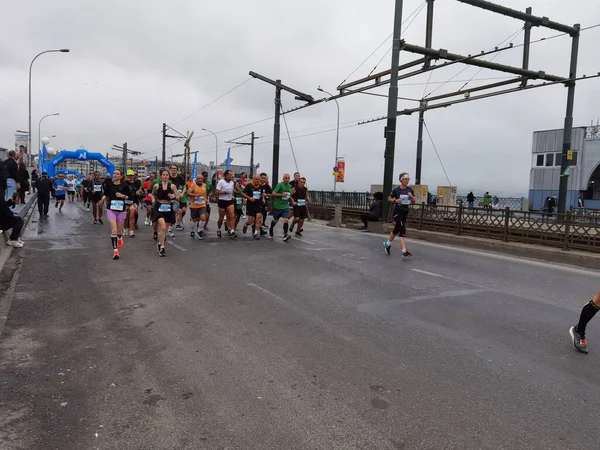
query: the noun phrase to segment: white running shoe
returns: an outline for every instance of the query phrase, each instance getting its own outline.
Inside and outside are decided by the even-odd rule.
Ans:
[[[7,243],[7,245],[10,245],[16,248],[20,248],[24,246],[24,244],[23,243],[18,241],[19,240],[8,240]]]

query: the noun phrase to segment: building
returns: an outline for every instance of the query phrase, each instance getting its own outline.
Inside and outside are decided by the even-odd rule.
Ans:
[[[572,157],[569,170],[567,201],[567,210],[578,207],[578,198],[582,197],[585,208],[600,209],[600,126],[595,126],[573,128],[571,145]],[[563,129],[533,132],[532,163],[530,172],[529,195],[530,209],[541,210],[547,197],[555,195],[558,197],[563,142]]]

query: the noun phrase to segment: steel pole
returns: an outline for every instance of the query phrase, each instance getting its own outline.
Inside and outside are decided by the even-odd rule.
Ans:
[[[384,194],[391,192],[393,182],[394,160],[396,133],[398,94],[398,71],[400,48],[402,17],[403,0],[396,0],[395,5],[395,11],[393,35],[393,44],[391,64],[390,86],[388,100],[387,125],[385,132],[386,143],[384,157],[384,174],[383,178]],[[388,196],[384,195],[381,213],[382,217],[387,218],[389,207]]]
[[[38,127],[38,152],[37,154],[38,158],[39,158],[41,150],[40,141],[41,143],[41,125],[42,121],[47,117],[60,115],[58,114],[60,113],[51,113],[53,114],[48,114],[42,117],[39,122]],[[31,157],[34,155],[30,155]]]
[[[340,109],[338,101],[334,98],[337,108],[337,119],[336,138],[335,155],[334,166],[337,166],[338,157],[339,153],[339,140],[340,118]],[[318,90],[319,90],[327,94],[331,97],[334,97],[334,95],[327,91],[319,87]],[[334,184],[333,191],[336,192],[337,179],[334,175]]]
[[[254,146],[255,136],[255,132],[251,132],[251,146],[250,165],[250,177],[252,180],[254,173]]]
[[[272,176],[272,186],[275,186],[278,182],[279,154],[280,156],[280,125],[281,103],[281,93],[282,89],[278,86],[276,87],[275,104],[274,137],[273,146]],[[281,80],[277,79],[275,83],[280,84]]]
[[[576,82],[572,80],[567,83],[568,88],[566,114],[564,123],[563,142],[561,168],[559,186],[559,196],[558,213],[563,215],[566,211],[567,195],[570,160],[567,159],[571,146],[573,122],[573,114]],[[572,37],[572,44],[569,79],[576,79],[578,55],[579,41],[579,32]],[[573,26],[579,31],[581,25],[577,24]]]

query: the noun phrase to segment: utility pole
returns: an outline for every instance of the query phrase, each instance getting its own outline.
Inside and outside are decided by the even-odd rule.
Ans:
[[[127,147],[127,143],[126,142],[123,144],[122,151],[122,167],[124,172],[126,173],[127,167],[127,155],[128,151]]]
[[[396,133],[398,94],[398,75],[399,71],[398,67],[399,61],[403,0],[396,0],[395,5],[392,58],[391,65],[390,84],[388,101],[387,124],[385,131],[386,143],[384,157],[384,177],[383,181],[384,189],[384,194],[387,194],[392,191],[394,164],[394,160]],[[389,207],[388,196],[384,195],[383,204],[381,211],[382,217],[387,218]]]
[[[272,186],[276,186],[278,182],[278,170],[279,166],[280,146],[280,124],[281,102],[281,88],[276,86],[275,105],[274,132],[273,152],[272,171]],[[281,80],[277,79],[276,83],[280,84]]]
[[[419,111],[418,128],[417,151],[416,156],[415,185],[420,185],[421,183],[422,162],[423,142],[424,116],[425,110]],[[425,48],[432,48],[433,19],[434,15],[434,0],[427,0],[427,22],[426,29]],[[430,68],[430,58],[425,58],[424,68]],[[419,105],[423,108],[426,107],[427,103],[426,99],[422,99]]]
[[[163,123],[162,132],[162,167],[165,167],[166,161],[166,123]]]
[[[251,133],[238,137],[230,141],[226,141],[226,143],[234,144],[239,145],[248,145],[251,147],[250,164],[250,180],[254,174],[254,141],[259,138],[255,136],[255,132],[251,132]],[[250,142],[238,142],[237,140],[247,136],[250,135]]]

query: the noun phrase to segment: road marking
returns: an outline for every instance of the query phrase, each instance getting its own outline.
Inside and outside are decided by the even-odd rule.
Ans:
[[[295,238],[294,241],[296,242],[300,242],[307,243],[312,245],[316,245],[318,243],[308,240],[307,240],[303,238]]]
[[[332,250],[336,250],[336,248],[307,248],[306,251],[319,251]]]
[[[412,271],[423,274],[436,277],[445,278],[447,278],[442,275],[431,272],[425,271],[426,270],[414,269],[413,267]]]
[[[476,294],[493,292],[493,290],[484,288],[480,289],[474,289],[451,291],[442,292],[437,294],[426,295],[410,297],[402,299],[395,299],[361,304],[357,306],[357,311],[363,313],[377,314],[378,313],[385,313],[388,307],[389,308],[396,305],[402,305],[427,300],[434,300],[446,298],[451,298],[474,295]]]
[[[283,301],[284,299],[268,290],[261,287],[255,284],[251,283],[245,285],[252,287],[253,287],[278,299]]]
[[[186,252],[188,250],[176,244],[172,241],[166,241],[170,244],[176,248],[182,251]]]

